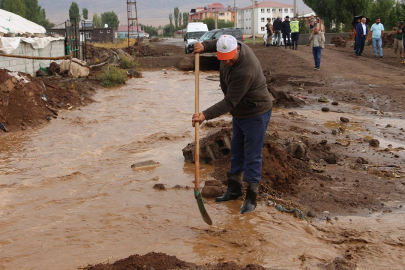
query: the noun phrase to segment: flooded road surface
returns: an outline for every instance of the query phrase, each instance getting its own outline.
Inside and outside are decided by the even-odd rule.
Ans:
[[[224,260],[233,260],[241,264],[256,263],[279,269],[302,269],[303,265],[309,269],[321,269],[336,257],[343,257],[352,249],[361,248],[360,269],[400,269],[405,263],[405,229],[403,213],[365,217],[341,217],[333,224],[318,221],[311,224],[261,204],[255,213],[243,216],[238,213],[241,201],[219,204],[208,200],[206,207],[214,222],[212,228],[202,221],[192,190],[186,188],[193,185],[193,165],[185,164],[181,151],[194,137],[190,122],[194,106],[194,74],[175,71],[161,72],[143,72],[144,78],[131,80],[123,88],[99,91],[95,98],[96,102],[79,110],[62,112],[59,119],[40,129],[2,136],[0,143],[0,269],[71,269],[108,260],[113,261],[135,254],[144,254],[151,251],[162,252],[199,264]],[[205,108],[223,98],[217,81],[205,80],[213,73],[202,73],[201,78],[201,108]],[[148,160],[159,161],[160,166],[143,170],[131,170],[131,164]],[[202,178],[209,179],[210,166],[202,165]],[[157,191],[152,187],[158,182],[166,185],[167,191]],[[174,189],[174,185],[181,185],[183,189]]]

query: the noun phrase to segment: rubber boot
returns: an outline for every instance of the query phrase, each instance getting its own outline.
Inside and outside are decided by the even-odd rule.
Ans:
[[[237,200],[239,197],[243,195],[242,190],[242,184],[243,174],[241,173],[233,173],[227,172],[228,184],[228,186],[227,190],[224,195],[221,196],[216,198],[216,202],[221,202],[233,200]]]
[[[257,195],[258,191],[259,183],[249,183],[249,185],[246,192],[246,196],[245,201],[244,203],[240,209],[240,213],[243,214],[248,213],[254,211],[257,205],[256,200]]]

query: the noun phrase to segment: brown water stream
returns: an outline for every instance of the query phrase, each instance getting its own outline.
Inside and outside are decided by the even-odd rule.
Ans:
[[[307,269],[317,269],[319,263],[324,263],[343,255],[348,246],[345,241],[364,241],[372,245],[370,260],[364,260],[364,269],[399,269],[404,263],[404,252],[405,228],[402,214],[380,215],[369,217],[343,217],[334,225],[319,221],[313,225],[261,204],[255,213],[243,216],[239,214],[240,201],[223,204],[208,201],[206,205],[215,225],[209,228],[202,220],[191,189],[173,189],[174,185],[193,186],[193,165],[185,164],[181,151],[193,138],[193,129],[190,124],[191,115],[194,110],[194,73],[153,71],[143,73],[144,78],[131,80],[127,85],[119,89],[99,91],[95,98],[97,102],[78,110],[62,112],[60,118],[40,129],[2,136],[0,142],[0,269],[75,269],[88,263],[96,263],[109,259],[113,261],[136,253],[143,254],[152,251],[175,255],[184,260],[197,263],[215,262],[219,260],[234,260],[242,264],[257,263],[281,269],[301,269],[302,263],[298,258],[304,254],[312,267]],[[205,80],[213,73],[202,73],[201,78],[201,108],[205,108],[223,97],[217,81]],[[135,171],[131,169],[131,164],[151,159],[161,163],[159,167]],[[212,167],[203,164],[201,177],[206,178]],[[164,183],[167,191],[153,190],[155,183]],[[385,268],[387,260],[381,260],[382,252],[394,267]],[[351,233],[350,238],[340,234],[347,226]]]

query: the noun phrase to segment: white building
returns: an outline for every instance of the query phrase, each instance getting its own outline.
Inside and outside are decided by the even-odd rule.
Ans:
[[[254,17],[254,24],[255,34],[265,34],[266,30],[265,26],[267,23],[267,18],[271,18],[273,22],[279,15],[282,20],[288,15],[291,19],[294,15],[294,6],[271,1],[261,2],[259,3],[255,0]],[[238,16],[237,27],[242,29],[244,34],[252,34],[252,5],[238,10]]]

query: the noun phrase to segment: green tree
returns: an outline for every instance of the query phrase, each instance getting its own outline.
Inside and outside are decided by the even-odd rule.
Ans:
[[[150,35],[150,37],[159,35],[157,33],[157,28],[150,25],[144,25],[140,24],[140,26],[142,26],[145,32],[149,33]]]
[[[40,16],[40,19],[39,24],[43,26],[45,28],[51,28],[55,26],[55,24],[50,22],[46,17],[46,13],[45,9],[41,8],[39,18]]]
[[[81,20],[80,12],[78,4],[76,2],[72,2],[72,3],[69,10],[69,18],[70,20],[74,18],[75,18],[77,23]]]
[[[183,15],[183,27],[187,27],[189,20],[189,14],[188,12],[184,12]]]
[[[332,23],[334,22],[335,14],[336,1],[334,0],[303,0],[303,2],[313,10],[323,21],[325,25],[326,29],[326,31],[330,31],[332,27]]]
[[[223,20],[218,20],[218,28],[232,28],[234,27],[234,23],[232,22],[226,22]]]
[[[83,19],[87,20],[88,18],[88,9],[87,8],[83,8],[82,12],[83,16]]]
[[[94,13],[93,16],[93,20],[92,18],[93,24],[93,26],[96,28],[101,28],[101,20],[97,13]]]
[[[178,25],[179,29],[182,29],[183,28],[182,23],[182,13],[179,13],[179,20],[178,18],[179,22]]]
[[[25,18],[26,8],[25,4],[23,0],[3,0],[2,4],[4,10],[17,14]]]
[[[400,17],[397,17],[396,10],[397,5],[395,5],[395,0],[375,0],[372,4],[370,9],[369,16],[371,20],[371,25],[375,20],[378,16],[381,20],[381,22],[384,26],[386,30],[392,29],[395,26],[397,26],[397,21],[398,21]]]
[[[118,28],[119,24],[119,22],[117,14],[113,11],[109,12],[106,12],[101,14],[101,23],[104,28],[105,23],[106,25],[107,23],[108,27],[114,28]]]
[[[174,28],[173,23],[173,15],[171,12],[169,15],[169,22],[170,20],[169,29],[169,35],[171,36],[173,32]]]
[[[208,29],[211,30],[215,29],[215,20],[212,18],[207,18],[202,21],[202,22],[207,25]]]
[[[179,20],[178,21],[179,17],[179,8],[177,7],[175,8],[174,9],[174,16],[175,30],[179,29],[178,28],[178,24]]]
[[[46,18],[42,18],[41,8],[42,7],[38,5],[38,0],[24,0],[24,3],[26,7],[25,18],[33,22],[40,24],[45,20],[46,20]]]

